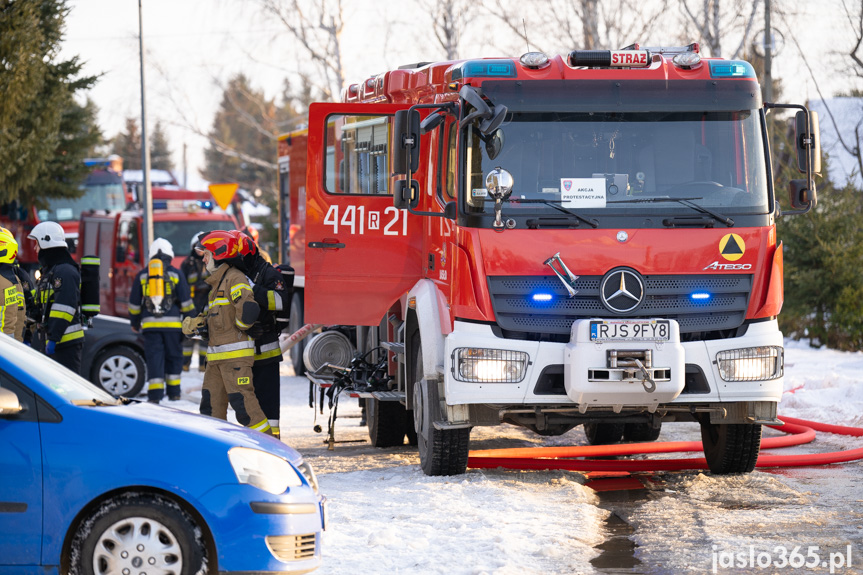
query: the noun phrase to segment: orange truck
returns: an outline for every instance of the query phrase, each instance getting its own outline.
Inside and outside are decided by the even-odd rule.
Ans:
[[[417,443],[423,472],[433,475],[464,473],[472,427],[516,424],[542,435],[560,435],[581,424],[590,444],[656,440],[663,422],[698,423],[708,465],[714,473],[751,472],[759,451],[762,424],[777,424],[776,411],[783,387],[784,348],[777,320],[783,301],[782,245],[776,233],[775,219],[808,212],[816,203],[815,176],[820,170],[817,116],[802,106],[764,102],[753,67],[744,61],[704,57],[694,44],[680,47],[628,47],[622,50],[577,50],[553,57],[533,52],[520,57],[425,63],[389,71],[350,86],[339,103],[311,104],[307,129],[282,136],[279,142],[281,250],[298,274],[291,322],[325,325],[324,331],[291,353],[294,364],[320,386],[336,385],[365,398],[370,439],[378,447]],[[772,176],[766,116],[780,108],[794,111],[796,160],[803,177],[790,182],[786,208],[780,207]]]

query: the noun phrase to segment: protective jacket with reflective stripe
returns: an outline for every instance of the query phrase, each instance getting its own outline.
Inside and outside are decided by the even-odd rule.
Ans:
[[[170,282],[170,287],[166,286],[166,295],[169,289],[172,296],[172,305],[160,316],[156,316],[146,305],[149,289],[148,281],[149,277],[147,268],[141,269],[133,282],[128,305],[130,317],[130,322],[133,328],[139,328],[144,330],[177,331],[182,330],[182,319],[194,313],[194,305],[190,296],[189,286],[184,275],[171,265],[166,263],[165,268],[165,283]]]
[[[278,344],[281,327],[276,321],[276,314],[290,304],[288,300],[289,291],[279,270],[259,255],[254,262],[249,274],[253,282],[253,291],[255,299],[261,309],[257,321],[263,330],[262,335],[256,339],[255,365],[262,365],[282,361],[282,354]]]
[[[42,325],[46,341],[55,341],[59,347],[76,343],[84,337],[79,311],[80,299],[80,270],[66,248],[58,247],[41,250],[39,255],[40,261],[44,263],[36,290],[36,301],[43,309]]]
[[[244,358],[252,362],[254,357],[254,341],[244,333],[253,325],[259,315],[259,306],[255,301],[249,280],[243,272],[236,268],[224,263],[206,280],[211,287],[208,302],[207,322],[209,342],[207,356],[208,363],[213,362],[233,360]]]
[[[4,334],[15,337],[18,330],[18,308],[20,293],[20,284],[14,272],[13,265],[3,262],[0,266],[0,325]]]

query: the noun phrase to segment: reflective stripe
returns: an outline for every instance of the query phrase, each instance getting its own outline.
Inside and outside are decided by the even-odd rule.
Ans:
[[[254,357],[254,349],[247,349],[235,351],[213,353],[208,349],[206,358],[208,362],[212,362],[229,359],[235,359],[247,357]]]
[[[186,312],[194,310],[194,305],[193,301],[190,299],[183,302],[182,301],[181,307],[181,311]]]
[[[182,329],[182,322],[172,322],[152,321],[148,321],[149,318],[145,318],[142,322],[141,329]]]
[[[216,306],[225,305],[231,305],[231,301],[225,298],[217,298],[210,302],[210,305]]]
[[[234,343],[218,345],[219,346],[211,346],[207,348],[208,353],[217,353],[237,350],[246,349],[254,349],[254,341],[249,339],[247,340]]]
[[[100,265],[100,258],[98,257],[83,257],[81,260],[81,264],[86,265]]]
[[[184,349],[183,352],[183,356],[186,357],[191,357],[193,353],[192,350],[193,349]]]
[[[141,313],[141,306],[139,305],[132,304],[128,304],[128,310],[130,314],[134,314],[136,315]]]
[[[168,274],[170,278],[174,283],[178,283],[179,281],[179,276],[176,272],[172,271],[169,271]]]
[[[52,311],[65,312],[70,315],[74,315],[77,311],[75,307],[55,303],[51,306]]]
[[[264,432],[270,430],[270,425],[268,420],[263,420],[257,424],[249,426],[249,428],[257,431]]]
[[[83,304],[82,307],[82,311],[91,312],[96,312],[96,313],[100,312],[100,305],[98,304]]]
[[[248,329],[252,325],[243,323],[240,319],[235,319],[235,323],[239,328],[243,330]]]
[[[80,339],[84,337],[83,327],[80,324],[73,327],[68,328],[58,343],[64,343],[78,339]]]
[[[282,298],[277,292],[273,291],[267,291],[268,303],[268,310],[275,311],[281,311],[283,308]]]
[[[260,353],[255,353],[255,361],[266,359],[273,357],[281,356],[281,350],[278,342],[274,342],[273,344],[268,344],[261,347]]]
[[[246,290],[252,291],[252,290],[249,284],[243,284],[237,284],[231,288],[230,292],[231,298],[239,297],[240,293],[243,289],[248,289]]]
[[[161,390],[165,389],[165,380],[161,378],[155,378],[150,380],[148,386],[148,390]]]
[[[49,318],[56,318],[63,319],[70,322],[74,320],[74,315],[65,312],[60,310],[56,310],[52,308],[49,314]]]
[[[198,279],[198,274],[196,273],[192,273],[187,276],[187,280],[190,284],[197,283]]]

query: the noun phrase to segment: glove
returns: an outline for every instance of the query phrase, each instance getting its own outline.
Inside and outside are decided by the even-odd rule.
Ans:
[[[55,352],[56,342],[49,339],[46,343],[45,349],[46,355],[53,355]]]
[[[247,336],[253,339],[257,339],[263,335],[263,327],[259,323],[255,323],[248,329],[245,332]]]
[[[206,325],[206,318],[202,316],[197,316],[195,317],[188,317],[183,320],[182,325],[182,330],[185,335],[195,335],[200,328]]]

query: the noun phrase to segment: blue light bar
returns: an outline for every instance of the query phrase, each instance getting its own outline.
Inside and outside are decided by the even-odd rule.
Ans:
[[[705,301],[710,299],[711,298],[711,294],[706,292],[695,292],[690,295],[691,299],[698,301]]]
[[[457,80],[470,77],[486,77],[513,78],[517,76],[515,65],[512,60],[502,59],[489,59],[483,60],[467,61],[454,68],[452,72],[452,80]]]
[[[161,200],[157,200],[159,201],[153,201],[152,204],[153,209],[167,209],[167,201]]]
[[[712,78],[755,78],[756,74],[752,65],[745,61],[739,61],[735,60],[729,61],[715,60],[708,60],[709,64],[710,74]]]
[[[532,300],[535,302],[539,302],[543,303],[552,301],[553,295],[549,293],[537,293],[532,295]]]

